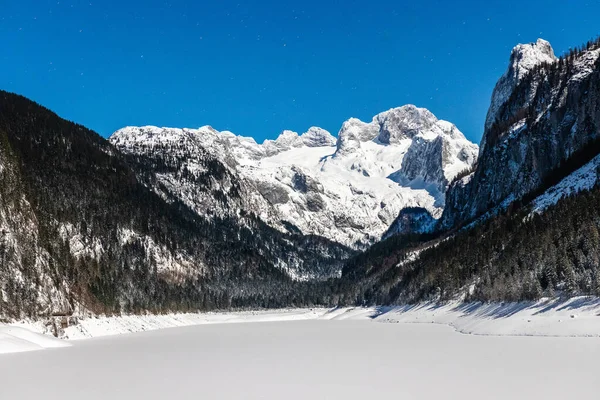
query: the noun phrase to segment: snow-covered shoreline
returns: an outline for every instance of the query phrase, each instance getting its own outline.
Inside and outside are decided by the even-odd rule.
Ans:
[[[444,304],[428,303],[389,307],[350,307],[329,309],[323,308],[271,310],[150,315],[102,316],[79,318],[77,324],[66,327],[60,341],[52,337],[46,325],[41,321],[34,322],[22,321],[7,325],[0,325],[0,353],[32,350],[70,345],[68,341],[161,329],[208,324],[266,322],[310,320],[360,320],[384,323],[431,323],[447,325],[464,334],[500,336],[600,337],[600,298],[590,297],[578,297],[565,300],[557,299],[544,299],[534,302],[506,303],[467,303],[453,302]]]
[[[384,307],[380,309],[380,315],[373,319],[378,322],[397,323],[433,323],[451,326],[459,333],[475,335],[496,336],[532,336],[555,337],[600,337],[600,298],[592,297],[576,297],[564,300],[558,299],[544,299],[533,302],[503,303],[469,303],[425,304],[410,305],[395,307]]]
[[[181,313],[112,316],[97,316],[78,318],[77,324],[64,328],[61,338],[67,340],[76,340],[115,335],[148,331],[170,328],[210,324],[237,323],[265,322],[319,319],[330,311],[324,308],[306,309],[282,309],[247,311],[221,312]],[[30,322],[22,321],[12,325],[26,327],[39,333],[49,333],[43,321]]]
[[[65,347],[71,346],[68,342],[55,338],[50,335],[45,335],[40,333],[28,326],[4,325],[0,323],[0,354],[5,353],[12,353],[39,350],[48,348]]]

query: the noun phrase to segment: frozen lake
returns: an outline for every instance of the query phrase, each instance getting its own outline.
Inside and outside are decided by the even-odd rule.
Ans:
[[[502,337],[463,335],[446,326],[433,324],[392,324],[350,320],[344,321],[307,320],[299,321],[202,325],[99,338],[72,342],[74,346],[23,353],[0,354],[0,390],[3,399],[357,399],[363,400],[385,395],[400,399],[536,399],[595,398],[600,390],[597,363],[600,358],[600,338]]]

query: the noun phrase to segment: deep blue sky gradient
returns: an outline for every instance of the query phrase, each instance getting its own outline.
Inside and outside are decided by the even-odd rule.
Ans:
[[[232,0],[194,1],[0,0],[0,88],[28,96],[64,117],[88,126],[105,136],[126,125],[148,125],[190,127],[209,125],[262,140],[275,137],[283,128],[303,132],[313,124],[337,133],[343,121],[352,116],[368,120],[378,112],[409,103],[428,108],[439,117],[455,123],[471,140],[479,141],[492,87],[506,67],[511,48],[519,42],[530,42],[542,37],[550,41],[559,54],[600,34],[600,1],[515,0],[495,1],[357,1],[353,0],[253,1]]]

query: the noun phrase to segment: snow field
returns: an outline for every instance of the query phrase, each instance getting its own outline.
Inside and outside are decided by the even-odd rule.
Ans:
[[[0,386],[3,399],[146,399],[339,399],[350,400],[389,397],[403,399],[535,399],[596,398],[600,385],[597,375],[597,361],[600,355],[598,338],[498,337],[463,335],[446,326],[434,324],[402,324],[376,323],[363,320],[371,315],[364,309],[337,310],[326,318],[347,318],[339,321],[305,320],[231,324],[209,324],[74,341],[72,347],[19,354],[6,354],[0,357]]]

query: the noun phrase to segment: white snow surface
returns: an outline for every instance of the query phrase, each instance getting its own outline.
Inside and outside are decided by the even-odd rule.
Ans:
[[[570,82],[579,81],[583,79],[592,73],[596,70],[595,65],[597,60],[600,55],[600,49],[593,50],[587,51],[580,57],[576,59],[573,68],[573,75],[570,80]]]
[[[597,376],[597,361],[600,356],[599,337],[512,337],[463,335],[440,323],[449,323],[444,318],[454,318],[456,329],[485,331],[495,326],[515,327],[537,324],[538,330],[519,328],[518,332],[551,332],[566,335],[584,332],[597,323],[598,299],[579,298],[564,302],[551,300],[533,304],[480,305],[448,306],[421,305],[390,310],[354,308],[315,313],[319,318],[332,320],[265,321],[260,323],[210,324],[75,341],[68,348],[0,356],[0,384],[3,398],[36,399],[162,399],[166,398],[249,399],[358,399],[388,397],[407,399],[535,399],[596,398],[600,385]],[[515,331],[504,328],[509,335]]]
[[[86,318],[80,319],[78,324],[65,328],[64,339],[82,339],[107,336],[177,327],[208,324],[289,321],[317,319],[321,318],[328,313],[328,309],[316,308],[314,309],[294,309],[251,311],[242,312],[184,313],[157,315],[136,315]],[[39,332],[43,332],[44,328],[40,323],[24,324]]]
[[[188,169],[195,151],[189,147],[197,146],[198,152],[206,151],[224,162],[239,179],[249,183],[245,207],[276,228],[283,230],[291,224],[305,234],[316,234],[353,247],[361,247],[378,240],[404,207],[422,207],[438,218],[443,208],[445,190],[449,181],[461,171],[471,166],[476,160],[479,147],[467,140],[453,124],[438,119],[428,110],[408,105],[377,114],[369,124],[353,118],[343,123],[337,139],[325,130],[314,126],[302,135],[286,130],[277,139],[258,144],[253,139],[236,135],[230,132],[220,132],[208,126],[197,129],[160,128],[151,126],[123,128],[112,135],[110,141],[123,152],[132,153],[154,151],[171,151],[165,157],[183,153],[191,159],[184,163]],[[193,188],[177,183],[177,177],[159,177],[185,202],[197,210],[206,210],[206,202],[197,208],[194,204]],[[187,147],[188,152],[182,152],[182,146]]]
[[[532,213],[541,213],[542,211],[555,204],[561,199],[573,195],[582,191],[590,190],[598,184],[599,179],[598,174],[600,170],[600,156],[597,156],[589,162],[563,179],[556,185],[552,187],[533,201]]]
[[[59,347],[66,347],[70,345],[68,342],[55,338],[51,336],[42,334],[23,327],[17,326],[4,325],[0,324],[0,353],[6,353],[21,352]]]
[[[178,327],[209,324],[261,322],[274,322],[308,320],[365,320],[388,323],[433,323],[449,325],[461,333],[481,335],[600,337],[600,298],[590,297],[575,297],[566,300],[545,298],[534,302],[504,303],[471,303],[451,302],[442,304],[434,303],[422,303],[414,305],[383,307],[357,307],[265,310],[230,312],[186,313],[110,316],[94,316],[79,318],[77,324],[65,328],[62,338],[68,340],[75,340]],[[30,331],[36,334],[51,334],[42,321],[33,322],[22,321],[9,325],[0,325],[0,329],[16,329],[20,332]]]
[[[555,299],[543,299],[532,302],[506,303],[464,303],[452,302],[444,305],[430,303],[380,309],[375,321],[394,323],[431,323],[449,325],[459,332],[465,334],[492,336],[533,336],[556,337],[593,337],[600,338],[600,299],[595,297],[576,297],[567,300]]]

